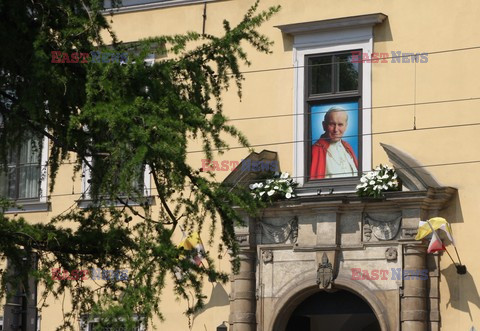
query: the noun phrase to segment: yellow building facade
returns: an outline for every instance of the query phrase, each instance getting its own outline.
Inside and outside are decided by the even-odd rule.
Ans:
[[[261,0],[259,9],[281,4],[281,11],[259,29],[274,42],[271,54],[261,54],[246,48],[252,65],[241,67],[245,77],[242,101],[238,99],[235,88],[224,94],[224,109],[232,124],[245,134],[256,152],[267,150],[275,153],[275,161],[299,183],[297,198],[266,211],[265,222],[246,218],[248,227],[237,230],[243,248],[241,274],[232,277],[232,284],[205,284],[206,308],[189,321],[182,313],[189,304],[175,298],[167,286],[161,308],[166,321],[153,321],[159,330],[216,330],[224,322],[232,330],[328,330],[344,325],[338,330],[480,330],[480,264],[475,260],[479,249],[476,218],[480,212],[480,149],[477,141],[480,137],[480,68],[475,63],[480,51],[480,3],[476,1],[381,1]],[[221,36],[223,19],[236,24],[255,2],[248,0],[213,1],[173,0],[169,1],[125,1],[122,9],[106,13],[118,38],[125,43],[152,36],[182,34],[191,31]],[[412,232],[418,222],[436,216],[445,217],[451,224],[457,249],[468,273],[460,275],[446,253],[426,254],[426,243],[415,242]],[[381,201],[363,200],[356,197],[355,190],[361,175],[381,164],[392,164],[399,168],[404,185],[403,191],[393,193]],[[72,183],[73,166],[64,165],[59,173],[55,190],[49,199],[50,210],[24,211],[26,219],[42,222],[72,206],[84,189],[81,177]],[[50,306],[41,310],[39,329],[50,331],[60,324],[62,302],[48,298]],[[428,280],[392,279],[392,269],[428,269]],[[355,280],[352,269],[389,270],[388,280]],[[333,115],[326,115],[331,108],[334,114],[348,114],[348,119],[338,119],[348,130],[333,129],[327,147],[321,144],[321,133],[333,124]],[[246,148],[235,148],[219,156],[217,161],[240,162],[250,154]],[[330,147],[335,141],[334,134],[347,143],[338,153],[343,161],[337,162]],[[275,231],[297,231],[282,240],[268,238],[269,225]],[[203,166],[201,153],[189,153],[190,164],[198,169]],[[227,254],[215,263],[221,271],[231,270]],[[222,181],[232,173],[230,168],[216,171],[218,180]],[[349,301],[352,307],[336,314]],[[326,156],[312,149],[316,143]],[[457,260],[452,246],[448,246],[449,253]],[[313,309],[317,305],[331,309]]]

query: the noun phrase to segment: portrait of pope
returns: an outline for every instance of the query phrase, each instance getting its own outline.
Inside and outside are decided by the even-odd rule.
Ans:
[[[322,127],[324,132],[320,137],[312,146],[311,155],[310,176],[310,180],[330,178],[353,177],[358,175],[358,160],[354,150],[350,144],[344,140],[344,136],[349,124],[349,118],[347,110],[340,106],[332,106],[325,113],[322,123]]]

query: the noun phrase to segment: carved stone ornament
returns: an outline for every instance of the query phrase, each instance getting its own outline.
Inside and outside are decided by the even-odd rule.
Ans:
[[[391,214],[387,213],[377,215],[374,218],[368,214],[365,215],[364,220],[364,224],[369,224],[372,230],[373,235],[379,240],[392,240],[397,234],[399,230],[402,216],[400,215],[392,219]]]
[[[416,237],[418,230],[417,228],[403,228],[402,231],[402,238],[409,239],[414,239]]]
[[[287,221],[283,221],[283,224],[279,224],[281,221],[281,219],[274,220],[275,224],[270,224],[264,221],[265,220],[259,222],[261,229],[262,238],[261,240],[262,244],[271,244],[292,243],[296,243],[298,236],[298,217],[294,217]]]
[[[262,251],[262,259],[264,263],[265,264],[273,262],[273,251],[271,250],[266,250]]]
[[[365,223],[363,227],[364,239],[364,241],[370,241],[370,240],[372,236],[372,230],[370,224],[366,223]]]
[[[389,261],[395,261],[397,259],[398,253],[397,248],[391,247],[389,248],[387,248],[385,252],[385,256],[388,262]]]
[[[240,246],[248,246],[249,244],[249,235],[247,234],[236,234],[236,239]]]
[[[320,289],[326,289],[331,287],[331,283],[333,279],[333,270],[332,265],[329,261],[327,256],[324,252],[322,258],[322,263],[318,265],[317,274],[317,283]]]

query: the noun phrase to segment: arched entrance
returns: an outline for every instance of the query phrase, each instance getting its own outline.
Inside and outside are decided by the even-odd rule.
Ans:
[[[370,330],[375,330],[388,331],[393,330],[389,325],[386,308],[382,302],[373,291],[360,281],[352,280],[341,275],[335,279],[332,289],[327,291],[320,290],[316,282],[316,274],[310,273],[306,273],[294,283],[284,293],[275,304],[274,313],[266,330],[275,331],[282,331],[293,330],[298,331],[347,330],[351,331],[362,330],[358,328],[349,329],[333,328],[314,328],[305,326],[303,329],[299,323],[295,329],[288,329],[291,316],[301,316],[303,303],[307,306],[317,305],[321,307],[336,307],[338,314],[348,314],[350,308],[350,314],[355,313],[355,306],[358,314],[361,312],[366,313],[377,322],[379,326]],[[328,313],[327,310],[321,310],[313,315],[325,315],[321,312]],[[356,302],[357,304],[353,307],[348,308],[349,302]],[[330,314],[330,319],[334,320],[336,315]],[[334,301],[339,304],[333,306]],[[317,316],[313,320],[318,320]],[[321,319],[326,316],[320,316]]]
[[[298,305],[291,314],[287,322],[286,331],[319,331],[323,330],[334,331],[380,331],[381,329],[375,314],[368,304],[363,299],[349,291],[343,290],[338,290],[333,292],[319,291],[309,296]]]

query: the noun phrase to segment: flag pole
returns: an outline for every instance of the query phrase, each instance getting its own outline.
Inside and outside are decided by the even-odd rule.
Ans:
[[[459,264],[462,265],[462,264],[458,251],[454,242],[453,241],[452,239],[452,243],[454,247],[457,257],[459,260]],[[448,224],[448,228],[451,234],[451,232],[452,232],[450,224]],[[453,239],[453,236],[452,237]]]
[[[459,258],[459,262],[458,264],[454,261],[452,257],[446,248],[438,235],[436,231],[430,223],[428,219],[426,222],[430,227],[432,231],[433,235],[441,241],[443,246],[444,246],[445,250],[452,261],[453,262],[458,274],[466,274],[466,266],[461,264],[461,261],[457,252],[457,257]],[[457,251],[456,248],[455,244],[454,247],[456,251]],[[447,225],[448,226],[449,226],[448,222]],[[452,243],[453,245],[453,241],[452,239]]]
[[[457,264],[453,259],[451,255],[446,248],[445,246],[445,250],[452,261],[457,268]]]

